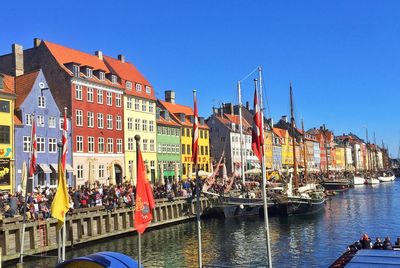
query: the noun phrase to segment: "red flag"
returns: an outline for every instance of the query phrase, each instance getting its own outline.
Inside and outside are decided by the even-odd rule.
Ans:
[[[64,113],[64,120],[62,136],[62,154],[61,158],[62,168],[63,173],[65,173],[66,167],[66,159],[68,150],[67,145],[68,145],[67,134],[67,130],[68,128],[67,123],[66,110]]]
[[[193,92],[194,100],[194,117],[193,128],[192,147],[192,160],[194,163],[194,165],[196,165],[198,161],[198,114],[196,96],[196,91]]]
[[[135,214],[134,225],[137,231],[141,234],[143,233],[152,219],[152,209],[155,208],[155,203],[152,190],[149,182],[146,175],[146,170],[140,149],[138,146],[138,151],[137,156],[138,154],[137,165],[137,180],[136,191],[135,210]]]
[[[258,103],[258,94],[257,89],[255,89],[254,98],[254,115],[253,119],[252,136],[252,149],[254,153],[261,162],[263,154],[261,149],[261,145],[264,143],[263,138],[263,134],[260,109]]]
[[[37,154],[37,146],[36,131],[36,127],[35,122],[34,115],[32,115],[33,119],[32,120],[32,124],[31,143],[31,155],[29,173],[29,177],[33,177],[36,170]]]

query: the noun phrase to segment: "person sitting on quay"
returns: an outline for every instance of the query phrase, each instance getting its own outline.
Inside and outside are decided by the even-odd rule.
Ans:
[[[5,207],[5,211],[4,215],[6,219],[7,218],[14,217],[15,213],[15,211],[9,206],[11,205],[6,204]]]
[[[377,236],[376,241],[373,246],[373,249],[384,249],[384,246],[380,238],[378,237]]]
[[[360,240],[361,248],[364,249],[371,249],[372,247],[371,239],[369,238],[367,234],[363,234],[362,238]]]
[[[393,246],[392,245],[389,237],[386,237],[383,243],[383,248],[387,250],[392,250],[393,248]]]

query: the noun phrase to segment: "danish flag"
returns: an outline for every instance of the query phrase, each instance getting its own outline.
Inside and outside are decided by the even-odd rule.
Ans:
[[[255,89],[254,98],[254,114],[253,118],[252,137],[252,149],[254,153],[260,161],[262,161],[263,153],[261,147],[264,142],[263,138],[262,121],[261,115],[260,108],[258,104],[258,95],[257,88]]]

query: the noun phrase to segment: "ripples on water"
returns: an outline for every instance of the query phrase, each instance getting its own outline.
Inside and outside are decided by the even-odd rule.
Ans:
[[[368,233],[373,240],[377,236],[383,237],[389,235],[393,242],[399,234],[397,221],[400,217],[400,202],[398,198],[400,187],[400,181],[371,186],[358,186],[327,201],[323,212],[313,216],[279,217],[270,218],[271,245],[274,267],[326,267],[334,261],[345,249],[347,245],[358,239],[363,232]],[[222,265],[240,267],[265,267],[266,255],[266,247],[263,224],[263,220],[259,218],[245,218],[241,219],[219,219],[202,221],[203,257],[203,264]],[[197,234],[195,222],[187,222],[162,229],[147,231],[142,237],[142,259],[145,267],[197,267]],[[137,259],[137,236],[128,236],[85,246],[67,254],[67,258],[86,255],[99,251],[119,251]],[[28,261],[26,267],[54,267],[54,261],[44,260]]]

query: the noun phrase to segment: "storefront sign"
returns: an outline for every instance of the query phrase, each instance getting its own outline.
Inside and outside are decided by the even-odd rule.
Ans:
[[[2,186],[6,185],[10,185],[10,158],[0,158],[0,185]]]

